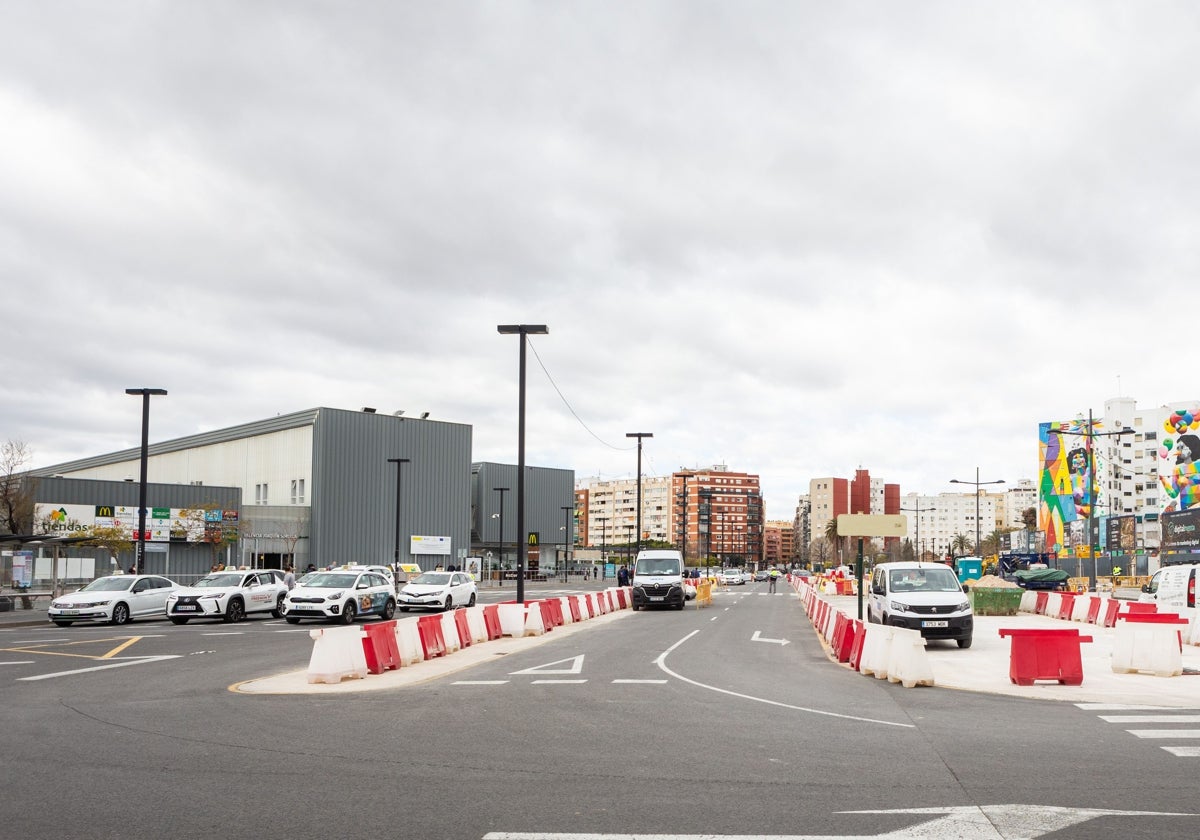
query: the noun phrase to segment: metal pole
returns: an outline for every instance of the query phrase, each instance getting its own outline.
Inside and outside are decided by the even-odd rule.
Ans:
[[[642,432],[626,433],[626,438],[633,437],[637,438],[637,469],[636,492],[636,524],[637,532],[636,537],[637,551],[641,551],[642,529],[642,494],[641,477],[642,455],[642,442],[644,438],[653,437],[653,433]]]
[[[504,517],[504,495],[511,488],[505,487],[493,488],[493,491],[500,493],[499,514],[499,537],[498,541],[499,551],[499,566],[497,579],[498,585],[502,586],[504,571],[503,563],[504,551],[503,531]]]
[[[567,569],[569,560],[569,546],[573,540],[573,530],[571,527],[571,514],[574,510],[573,506],[561,506],[565,516],[564,533],[563,572],[563,577],[564,583],[567,579],[568,573]]]
[[[393,572],[395,589],[398,594],[400,588],[399,581],[400,564],[401,558],[400,528],[401,512],[401,481],[402,465],[411,461],[406,458],[388,458],[387,462],[396,464],[396,499]]]
[[[148,429],[150,396],[155,395],[167,395],[167,390],[154,388],[129,388],[124,391],[128,395],[140,395],[143,401],[142,412],[138,522],[138,531],[135,554],[134,572],[140,574],[144,572],[148,464]]]

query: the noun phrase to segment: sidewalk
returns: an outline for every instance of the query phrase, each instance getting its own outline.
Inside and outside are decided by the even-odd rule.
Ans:
[[[1021,613],[1014,616],[976,616],[971,649],[959,649],[955,642],[929,641],[926,647],[937,687],[981,692],[1018,697],[1086,703],[1149,705],[1179,708],[1200,708],[1200,646],[1184,644],[1182,656],[1185,675],[1175,677],[1160,677],[1147,674],[1121,674],[1112,672],[1111,660],[1116,630],[1086,623],[1066,621],[1039,615]],[[1051,682],[1038,682],[1031,686],[1018,686],[1009,681],[1010,639],[998,636],[1001,628],[1030,629],[1076,628],[1082,636],[1091,636],[1094,641],[1080,645],[1084,679],[1080,686],[1066,686]],[[852,619],[857,617],[857,596],[821,596]]]

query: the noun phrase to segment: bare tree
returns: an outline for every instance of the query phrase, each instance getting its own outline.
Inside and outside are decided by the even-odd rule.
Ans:
[[[32,478],[22,474],[24,466],[32,459],[32,451],[24,442],[9,440],[0,447],[0,531],[13,534],[28,533],[32,530],[34,505],[34,482]]]

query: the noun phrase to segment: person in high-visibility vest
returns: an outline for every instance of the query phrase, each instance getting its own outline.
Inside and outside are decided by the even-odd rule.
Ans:
[[[1113,566],[1112,571],[1112,576],[1117,577],[1122,576],[1122,570],[1120,566]]]

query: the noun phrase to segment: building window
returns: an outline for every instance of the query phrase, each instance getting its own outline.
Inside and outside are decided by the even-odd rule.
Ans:
[[[264,483],[255,485],[255,505],[264,505],[268,504],[268,484]]]
[[[301,505],[305,504],[305,479],[293,479],[291,482],[291,504],[297,505]]]

